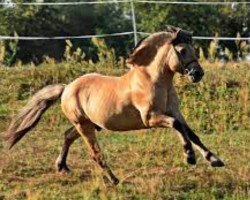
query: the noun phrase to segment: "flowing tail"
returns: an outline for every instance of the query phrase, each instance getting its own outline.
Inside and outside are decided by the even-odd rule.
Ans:
[[[4,135],[5,140],[7,140],[9,144],[9,149],[11,149],[25,134],[31,130],[37,125],[41,118],[44,112],[60,98],[64,90],[65,86],[65,85],[61,84],[58,84],[54,85],[50,85],[45,87],[36,93],[22,110],[22,111],[15,116],[12,120],[7,130],[3,133]]]

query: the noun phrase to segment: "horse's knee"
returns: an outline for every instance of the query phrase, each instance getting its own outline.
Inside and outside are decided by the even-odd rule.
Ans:
[[[146,118],[145,116],[143,121],[144,123],[147,128],[160,127],[170,128],[174,127],[175,118],[164,115],[157,114],[153,113],[149,114],[147,114]]]

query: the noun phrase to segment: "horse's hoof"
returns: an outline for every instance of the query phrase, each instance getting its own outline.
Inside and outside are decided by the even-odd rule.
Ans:
[[[115,184],[115,186],[119,184],[119,179],[115,178],[113,178],[112,182],[114,186]]]
[[[214,167],[223,167],[226,165],[220,160],[215,160],[211,162],[211,166]]]
[[[70,173],[70,170],[66,164],[62,164],[56,163],[56,168],[58,172],[62,174],[66,174]]]
[[[105,184],[111,184],[115,186],[119,184],[119,179],[115,178],[117,177],[113,177],[111,178],[110,176],[110,178],[106,176],[103,176],[103,177]]]
[[[64,175],[65,174],[69,174],[70,173],[70,169],[66,168],[62,168],[61,170],[58,170],[59,173]]]
[[[196,158],[192,156],[188,157],[187,156],[186,162],[187,160],[187,163],[191,165],[195,165],[196,163]]]

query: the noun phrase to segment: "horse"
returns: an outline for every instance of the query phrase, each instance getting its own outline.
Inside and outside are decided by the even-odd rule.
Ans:
[[[76,79],[67,85],[61,84],[50,85],[45,87],[36,93],[27,104],[20,113],[13,118],[7,130],[4,132],[5,138],[9,143],[9,148],[12,148],[23,136],[37,125],[43,113],[61,97],[61,107],[64,114],[73,125],[65,133],[64,144],[59,156],[56,161],[56,165],[59,171],[69,171],[66,161],[69,149],[72,144],[77,138],[82,137],[88,148],[91,157],[100,168],[107,178],[115,185],[119,184],[119,180],[114,174],[106,162],[102,153],[96,137],[96,130],[103,129],[113,131],[127,131],[145,129],[149,129],[158,127],[165,128],[174,128],[182,143],[186,162],[192,165],[196,165],[196,159],[193,145],[197,148],[206,160],[210,163],[212,167],[220,167],[225,166],[223,162],[203,144],[199,138],[188,125],[180,111],[178,99],[173,83],[173,77],[177,73],[187,76],[194,83],[198,82],[202,79],[204,72],[199,62],[192,44],[192,35],[188,32],[176,27],[171,27],[166,30],[154,33],[142,40],[135,48],[126,61],[127,66],[130,68],[124,75],[118,76],[107,76],[95,73],[86,74]]]

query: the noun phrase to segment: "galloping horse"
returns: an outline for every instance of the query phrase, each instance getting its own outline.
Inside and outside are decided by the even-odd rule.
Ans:
[[[119,180],[115,176],[105,161],[97,140],[95,131],[99,129],[104,129],[114,131],[125,131],[143,129],[149,129],[154,127],[175,128],[183,146],[187,163],[192,164],[196,164],[196,159],[192,144],[198,149],[206,160],[210,162],[212,167],[219,167],[224,166],[223,162],[204,145],[196,134],[190,129],[181,113],[179,109],[178,100],[173,84],[173,77],[176,72],[188,76],[192,82],[199,82],[202,78],[204,73],[198,61],[191,43],[192,38],[190,33],[177,28],[171,27],[167,31],[154,33],[139,43],[127,60],[127,64],[131,69],[121,77],[106,76],[95,73],[83,75],[67,85],[60,84],[47,86],[36,93],[28,103],[26,107],[12,120],[7,131],[5,131],[5,135],[10,144],[10,148],[15,144],[29,131],[36,126],[44,112],[61,97],[61,106],[64,113],[69,120],[74,126],[65,132],[65,142],[56,163],[59,171],[69,171],[66,163],[68,151],[71,145],[77,138],[81,136],[87,145],[91,155],[94,160],[108,177],[113,184],[118,184]]]

